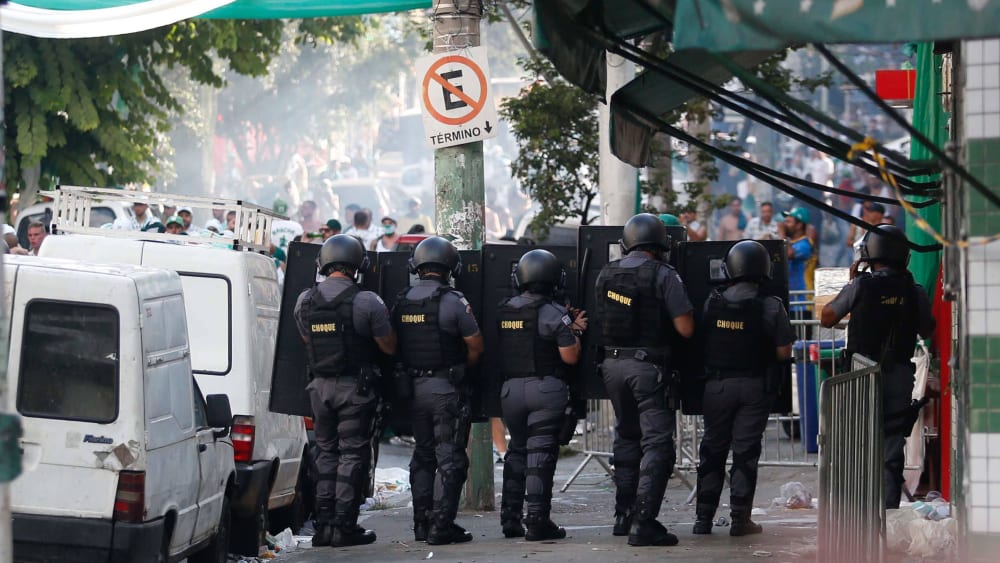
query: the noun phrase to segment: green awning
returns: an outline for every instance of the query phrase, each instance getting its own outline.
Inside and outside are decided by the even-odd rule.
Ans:
[[[534,44],[553,64],[563,77],[586,91],[604,97],[606,89],[606,47],[618,39],[629,39],[657,32],[671,33],[675,0],[620,0],[613,2],[598,0],[537,0],[534,4],[535,16]]]
[[[643,115],[661,117],[680,107],[699,94],[661,72],[649,69],[614,94],[611,101],[611,150],[618,158],[637,167],[646,166],[650,155],[652,137],[661,128]],[[717,86],[723,85],[732,78],[732,74],[716,60],[715,56],[704,51],[691,50],[671,55],[666,62],[680,71],[685,71]],[[771,51],[758,52],[745,52],[732,55],[729,59],[747,69],[755,67],[772,55]]]
[[[204,14],[202,18],[229,19],[259,19],[328,17],[404,11],[431,8],[431,0],[281,0],[237,0],[229,5]]]
[[[881,43],[991,37],[1000,37],[1000,2],[983,0],[740,0],[677,0],[674,45],[677,50],[699,48],[719,52],[754,50],[773,50],[804,43]]]
[[[431,7],[431,0],[236,0],[230,4],[207,13],[199,17],[211,18],[252,19],[299,18],[327,17],[401,11]],[[17,4],[40,9],[76,11],[144,5],[148,0],[17,0]]]

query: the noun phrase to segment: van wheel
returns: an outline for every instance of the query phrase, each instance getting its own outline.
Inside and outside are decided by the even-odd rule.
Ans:
[[[257,556],[261,546],[265,545],[265,535],[268,530],[268,513],[267,506],[268,496],[265,492],[252,515],[245,518],[233,518],[230,539],[230,545],[233,552],[243,555]]]
[[[270,532],[275,535],[288,528],[295,534],[297,534],[309,515],[312,495],[314,494],[311,489],[305,464],[303,459],[303,465],[296,484],[294,501],[288,505],[272,511],[270,517]]]
[[[200,551],[192,555],[189,559],[190,563],[227,563],[231,531],[232,518],[229,498],[227,495],[224,499],[220,519],[219,527],[210,544]]]

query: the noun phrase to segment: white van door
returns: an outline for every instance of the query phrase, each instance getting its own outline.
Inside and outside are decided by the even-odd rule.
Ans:
[[[24,474],[12,484],[12,499],[15,512],[110,519],[113,515],[119,470],[143,470],[141,407],[135,403],[141,384],[139,358],[137,353],[138,313],[134,297],[131,303],[116,296],[114,287],[80,283],[74,272],[20,267],[14,285],[9,366],[11,378],[10,406],[23,417]],[[71,287],[74,301],[52,298],[67,295]]]
[[[200,468],[200,483],[198,499],[199,508],[193,543],[197,543],[211,535],[220,521],[226,488],[226,481],[232,467],[233,450],[231,442],[227,440],[214,438],[214,429],[208,426],[206,401],[195,383],[193,396]]]

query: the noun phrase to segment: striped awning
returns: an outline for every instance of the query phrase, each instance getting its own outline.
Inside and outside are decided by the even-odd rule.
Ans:
[[[164,26],[189,18],[244,19],[266,19],[328,17],[402,11],[429,8],[430,0],[20,0],[0,7],[0,22],[4,31],[49,38],[77,38],[111,36],[138,32]]]

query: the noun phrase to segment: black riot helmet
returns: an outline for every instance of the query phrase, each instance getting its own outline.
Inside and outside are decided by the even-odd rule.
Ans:
[[[910,260],[908,240],[904,232],[895,225],[878,225],[876,228],[865,234],[861,246],[861,261],[871,263],[879,263],[900,268],[905,268]]]
[[[726,257],[726,269],[729,279],[733,281],[747,281],[758,282],[771,277],[771,259],[770,255],[764,246],[755,240],[743,240],[731,247]]]
[[[462,265],[460,256],[458,251],[452,243],[441,237],[434,236],[424,239],[414,249],[409,261],[409,267],[410,273],[417,273],[420,269],[430,267],[439,270],[443,273],[448,273],[457,278],[461,272]]]
[[[317,264],[320,275],[328,276],[339,267],[352,270],[356,273],[364,272],[368,265],[368,258],[363,245],[360,240],[350,235],[340,234],[330,238],[323,243],[317,259]]]
[[[512,281],[515,288],[522,291],[535,291],[541,293],[550,293],[555,290],[560,290],[565,287],[566,273],[559,261],[551,252],[543,249],[535,249],[524,254],[517,263],[512,274]]]
[[[647,213],[641,213],[634,216],[627,221],[623,229],[623,237],[620,242],[623,251],[627,253],[639,248],[644,249],[648,248],[669,251],[670,243],[670,238],[663,223],[657,216]]]

